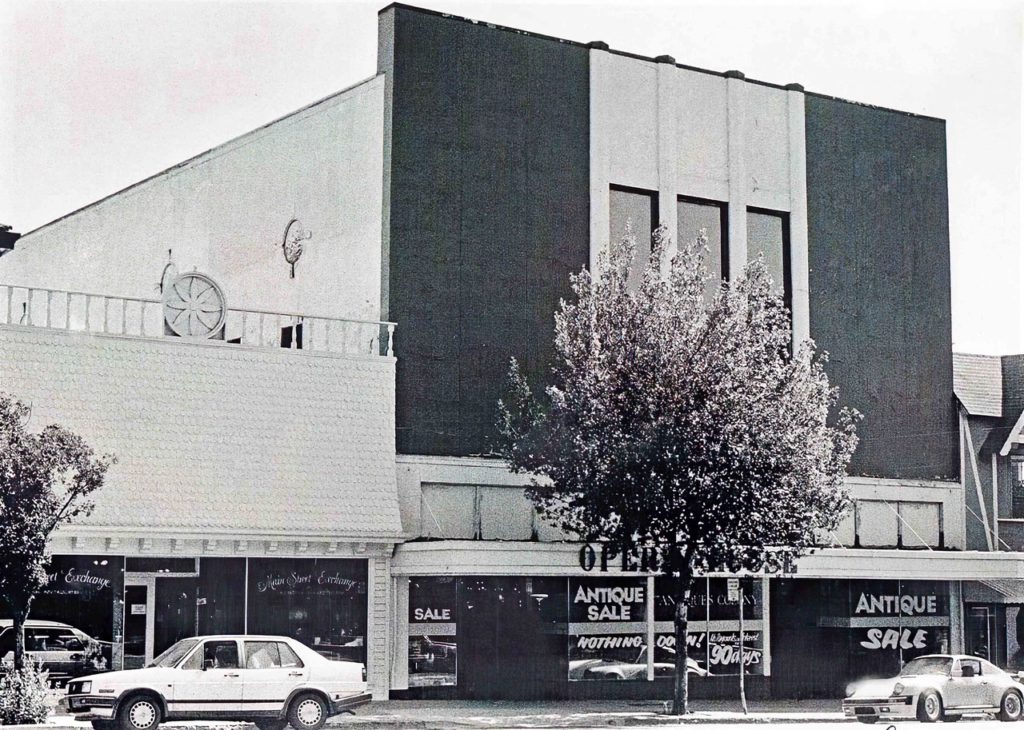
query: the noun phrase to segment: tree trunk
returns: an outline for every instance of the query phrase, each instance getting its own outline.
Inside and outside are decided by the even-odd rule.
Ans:
[[[688,602],[692,579],[692,572],[688,562],[680,568],[676,586],[676,596],[674,624],[675,634],[675,680],[673,704],[673,714],[678,716],[688,714],[688,646],[687,642],[688,622]]]
[[[24,609],[18,608],[12,612],[12,629],[14,633],[14,670],[20,670],[24,668],[25,658],[24,625],[27,617],[27,613]]]

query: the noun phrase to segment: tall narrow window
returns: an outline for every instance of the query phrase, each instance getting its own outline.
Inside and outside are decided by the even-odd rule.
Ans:
[[[610,224],[610,244],[615,245],[623,238],[627,223],[631,223],[637,245],[628,282],[629,288],[635,290],[642,280],[642,273],[648,263],[651,252],[651,234],[657,226],[659,217],[656,193],[640,189],[612,186],[610,190],[609,220]]]
[[[722,280],[729,277],[727,229],[727,205],[723,203],[692,198],[680,197],[677,204],[677,230],[676,241],[680,248],[697,242],[703,249],[702,254],[703,262],[708,274],[705,290],[705,299],[711,301]]]
[[[747,240],[748,261],[753,261],[763,254],[765,266],[772,282],[772,293],[783,297],[786,306],[791,312],[791,289],[790,256],[788,214],[758,209],[748,209],[747,220]]]
[[[1011,516],[1016,519],[1024,518],[1024,457],[1013,457],[1011,460]]]

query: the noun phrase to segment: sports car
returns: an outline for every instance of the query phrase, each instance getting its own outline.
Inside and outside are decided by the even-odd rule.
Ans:
[[[897,677],[886,679],[865,680],[849,687],[843,705],[844,714],[867,724],[883,719],[887,720],[915,718],[923,722],[955,721],[965,714],[991,714],[1004,721],[1020,720],[1024,711],[1024,688],[1017,679],[984,659],[970,656],[945,654],[920,656],[907,663]]]

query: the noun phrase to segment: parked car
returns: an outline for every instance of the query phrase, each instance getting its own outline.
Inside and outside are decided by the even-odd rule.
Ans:
[[[569,664],[569,680],[644,680],[647,675],[647,650],[644,646],[634,661],[615,661],[600,659],[572,660]],[[654,662],[655,678],[672,677],[675,673],[675,662]],[[701,667],[692,657],[687,659],[687,673],[694,676],[707,677],[710,673]],[[667,653],[675,655],[671,649],[666,649]]]
[[[54,684],[62,684],[71,678],[106,669],[106,662],[99,642],[78,629],[64,623],[41,620],[27,620],[24,627],[25,649],[28,658],[41,663],[42,667],[48,674],[49,681]],[[0,662],[13,663],[15,636],[11,619],[0,619]]]
[[[198,719],[252,721],[262,730],[282,730],[289,723],[297,730],[318,730],[329,717],[370,702],[363,663],[329,660],[300,642],[281,636],[224,635],[188,638],[178,641],[145,668],[111,672],[77,679],[68,683],[68,709],[82,720],[91,720],[96,730],[152,730],[163,721]]]
[[[1005,721],[1020,720],[1024,711],[1024,688],[1015,676],[978,657],[942,654],[918,657],[907,663],[897,677],[887,679],[865,680],[849,687],[843,706],[844,714],[869,725],[881,719],[888,720],[915,718],[923,722],[956,721],[965,713],[987,713]]]

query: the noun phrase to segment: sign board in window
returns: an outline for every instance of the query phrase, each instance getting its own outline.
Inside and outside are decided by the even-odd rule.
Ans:
[[[569,580],[569,662],[568,677],[570,681],[601,680],[646,679],[647,656],[646,621],[647,579],[631,578],[581,578]]]
[[[456,583],[454,579],[442,577],[419,577],[409,579],[409,629],[408,633],[409,659],[409,687],[452,686],[457,685],[457,630]]]

